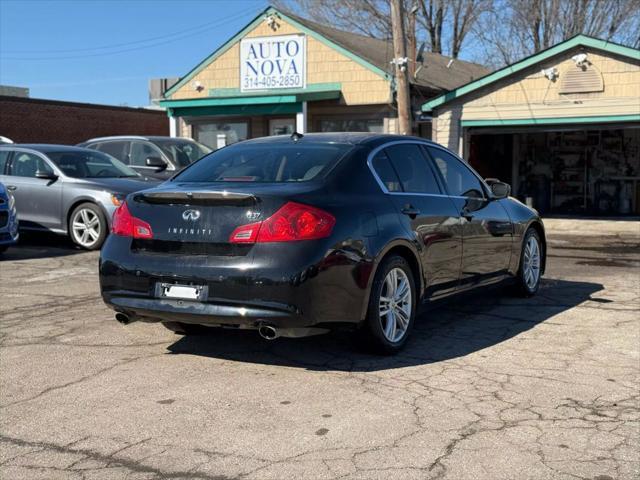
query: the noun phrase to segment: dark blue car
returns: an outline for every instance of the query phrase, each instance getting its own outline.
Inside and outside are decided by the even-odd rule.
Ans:
[[[0,253],[4,252],[8,247],[16,243],[19,235],[18,230],[18,221],[16,213],[15,202],[14,197],[10,194],[2,183],[0,183]]]

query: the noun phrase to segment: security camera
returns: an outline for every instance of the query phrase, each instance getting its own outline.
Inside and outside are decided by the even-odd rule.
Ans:
[[[408,57],[399,57],[391,60],[390,63],[397,66],[400,70],[402,72],[406,71],[407,66],[408,62]]]
[[[273,31],[277,30],[279,26],[278,21],[277,22],[278,18],[276,15],[271,14],[271,15],[266,16],[265,20],[267,24]]]
[[[575,63],[577,67],[581,67],[585,66],[588,62],[587,61],[587,54],[585,53],[581,53],[576,55],[575,54],[572,58],[572,59]]]
[[[550,67],[552,68],[543,69],[540,73],[551,81],[555,81],[558,75],[558,69],[554,67]]]
[[[193,89],[198,92],[202,91],[204,88],[204,87],[201,82],[196,80],[192,84]]]

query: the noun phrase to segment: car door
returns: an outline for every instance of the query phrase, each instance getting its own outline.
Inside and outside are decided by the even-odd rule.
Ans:
[[[55,170],[44,156],[38,153],[19,150],[15,150],[10,160],[6,182],[7,189],[12,192],[15,198],[18,217],[23,227],[40,228],[59,230],[63,229],[62,200],[62,188],[63,180],[55,175]],[[50,174],[52,178],[36,178],[36,172],[45,172]]]
[[[450,198],[444,193],[428,160],[419,143],[413,142],[395,142],[374,153],[371,164],[379,179],[384,191],[390,195],[405,228],[414,238],[420,254],[425,285],[425,296],[437,296],[448,293],[456,289],[459,279],[462,250],[462,241],[459,214]]]
[[[430,145],[426,147],[439,174],[461,218],[462,232],[462,254],[461,287],[465,287],[500,280],[506,274],[510,260],[513,238],[513,226],[507,212],[500,203],[492,198],[480,179],[463,161],[442,148]]]
[[[141,174],[147,176],[160,179],[167,179],[175,173],[175,169],[167,160],[158,147],[149,142],[143,141],[132,141],[130,153],[130,166]],[[167,165],[161,168],[147,166],[146,162],[148,158],[159,158]]]

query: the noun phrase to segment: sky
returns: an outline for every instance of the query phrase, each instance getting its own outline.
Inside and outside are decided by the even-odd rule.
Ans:
[[[0,0],[0,84],[30,88],[30,97],[115,105],[142,106],[148,105],[148,79],[182,76],[245,26],[255,15],[268,6],[268,1],[258,0]]]

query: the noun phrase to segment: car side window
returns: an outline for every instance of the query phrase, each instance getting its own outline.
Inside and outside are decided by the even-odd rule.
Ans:
[[[399,179],[404,192],[409,193],[434,194],[440,194],[441,192],[435,176],[424,154],[419,145],[407,143],[395,145],[385,148],[391,164]]]
[[[13,176],[26,177],[35,177],[37,171],[42,171],[50,173],[54,173],[51,168],[43,159],[36,155],[20,152],[16,152],[11,163],[9,174]]]
[[[129,142],[123,141],[113,141],[109,142],[105,142],[97,144],[93,148],[110,155],[126,164],[129,164],[128,147]]]
[[[372,165],[377,175],[389,192],[402,192],[402,188],[398,177],[390,162],[389,158],[383,149],[376,154],[372,160]]]
[[[426,147],[434,162],[447,188],[450,195],[455,196],[478,198],[484,198],[484,190],[479,180],[464,163],[454,156],[439,148]]]
[[[10,151],[8,150],[2,150],[4,151],[0,151],[0,175],[4,175],[7,162],[10,155]]]
[[[144,142],[133,141],[131,145],[131,149],[130,160],[132,166],[137,166],[142,167],[146,166],[146,159],[150,157],[157,157],[162,158],[161,152],[151,144]]]

